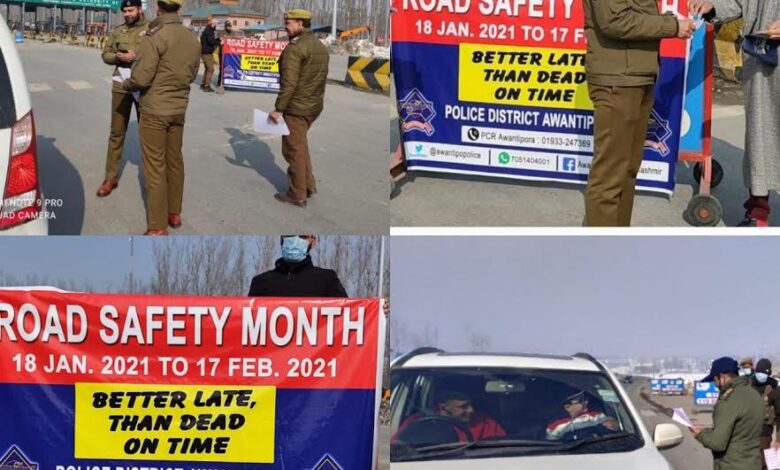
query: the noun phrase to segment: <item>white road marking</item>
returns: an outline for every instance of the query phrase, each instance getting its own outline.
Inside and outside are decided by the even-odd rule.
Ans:
[[[66,81],[65,83],[74,90],[77,90],[92,89],[93,87],[89,82],[81,80],[77,80],[75,81]]]
[[[28,91],[31,93],[49,91],[52,89],[47,83],[28,83]]]

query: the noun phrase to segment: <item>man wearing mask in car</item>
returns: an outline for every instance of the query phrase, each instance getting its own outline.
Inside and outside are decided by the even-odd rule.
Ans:
[[[346,292],[335,270],[320,268],[313,265],[310,253],[316,242],[316,235],[286,235],[281,237],[281,245],[282,257],[276,261],[275,268],[259,275],[252,279],[249,296],[302,297],[348,297]]]
[[[765,410],[763,401],[751,386],[751,378],[738,376],[739,366],[735,359],[728,357],[722,357],[713,361],[710,374],[700,382],[715,382],[720,392],[713,414],[713,426],[707,429],[697,424],[689,428],[694,436],[705,448],[712,450],[715,470],[752,470],[761,468],[760,446]]]
[[[609,417],[602,412],[588,409],[589,404],[584,390],[577,393],[566,398],[564,408],[569,417],[554,421],[547,426],[547,439],[552,440],[559,440],[568,434],[574,433],[586,428],[597,427],[602,427],[609,431],[619,431],[619,426],[617,422],[614,418]]]
[[[767,358],[758,359],[754,372],[751,376],[751,382],[753,387],[761,396],[764,401],[765,409],[764,421],[760,441],[762,469],[767,470],[765,458],[763,451],[769,448],[772,442],[772,438],[776,421],[778,417],[777,411],[780,410],[780,391],[777,380],[771,377],[772,371],[771,372],[772,364]]]
[[[461,392],[446,390],[438,395],[433,413],[418,412],[407,417],[400,425],[398,429],[391,439],[391,443],[397,443],[403,431],[420,419],[429,416],[440,416],[450,418],[461,422],[468,426],[472,441],[500,438],[506,436],[506,432],[498,422],[484,413],[477,412],[469,396]],[[453,429],[457,435],[460,442],[469,442],[469,436],[461,429],[454,427]]]

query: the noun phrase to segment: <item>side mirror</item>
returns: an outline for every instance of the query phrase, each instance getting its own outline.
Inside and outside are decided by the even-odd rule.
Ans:
[[[678,426],[674,424],[660,424],[655,427],[654,434],[654,440],[655,446],[659,449],[667,449],[679,445],[683,440],[683,436],[682,432]]]

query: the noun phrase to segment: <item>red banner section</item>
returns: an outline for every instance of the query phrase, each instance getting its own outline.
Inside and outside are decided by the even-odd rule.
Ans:
[[[238,55],[251,54],[279,57],[288,43],[285,41],[269,41],[257,39],[244,38],[238,39],[226,39],[223,48],[223,54],[234,54]]]
[[[376,387],[380,305],[380,299],[305,299],[153,296],[61,293],[56,292],[0,290],[0,383],[69,384],[84,382],[187,384],[217,385],[222,384],[274,385],[280,388],[371,389]]]
[[[393,16],[392,41],[456,45],[463,43],[524,46],[581,50],[586,49],[583,2],[579,0],[392,0],[396,11]],[[686,40],[662,40],[662,56],[684,58],[686,54]],[[687,5],[679,0],[659,0],[659,9],[664,13],[687,17]]]
[[[583,7],[581,1],[567,0],[539,1],[512,0],[394,0],[396,12],[393,16],[392,37],[393,41],[426,43],[431,44],[509,44],[522,46],[549,47],[572,49],[585,49],[585,40],[583,26]]]

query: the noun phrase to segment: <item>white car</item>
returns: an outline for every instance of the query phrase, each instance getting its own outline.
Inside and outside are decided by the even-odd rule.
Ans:
[[[44,200],[40,187],[38,153],[37,155],[35,124],[27,84],[14,40],[4,18],[0,14],[0,191],[2,195],[0,202],[0,235],[48,235],[48,228]]]
[[[474,354],[454,354],[428,348],[423,348],[394,360],[391,371],[391,465],[393,470],[515,470],[530,469],[667,470],[672,468],[658,450],[676,446],[684,440],[680,428],[673,424],[659,424],[652,435],[646,430],[637,411],[615,377],[599,362],[588,355],[565,356]]]

